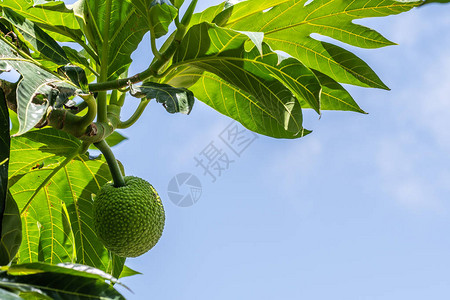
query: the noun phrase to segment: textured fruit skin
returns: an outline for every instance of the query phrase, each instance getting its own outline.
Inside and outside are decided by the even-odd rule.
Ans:
[[[150,183],[138,177],[130,176],[124,176],[125,186],[117,188],[110,183],[104,185],[94,199],[94,228],[98,237],[103,243],[107,249],[119,256],[124,257],[137,257],[147,252],[157,243],[163,232],[165,220],[165,215],[162,203],[156,191]]]

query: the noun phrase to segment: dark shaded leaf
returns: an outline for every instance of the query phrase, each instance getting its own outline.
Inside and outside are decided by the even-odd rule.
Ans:
[[[30,275],[10,275],[5,272],[0,272],[0,288],[7,289],[19,292],[24,295],[26,299],[34,298],[44,296],[43,299],[126,299],[108,283],[101,279],[88,277],[78,274],[68,274],[59,272],[47,271]]]
[[[86,92],[89,90],[88,86],[88,82],[85,71],[81,68],[77,66],[73,66],[70,65],[61,67],[57,70],[69,80],[76,85],[82,90]]]
[[[83,277],[103,280],[107,280],[114,284],[118,283],[121,284],[116,278],[109,274],[101,270],[88,266],[80,264],[62,263],[55,265],[40,262],[31,263],[21,264],[14,265],[8,268],[8,274],[16,276],[38,274],[38,273],[47,272],[63,274],[78,276]]]
[[[62,46],[62,48],[71,62],[76,65],[83,68],[89,68],[90,66],[88,59],[80,52],[75,50],[75,49],[65,46]]]
[[[19,249],[21,244],[22,236],[22,225],[19,211],[16,203],[9,191],[6,198],[4,214],[1,222],[0,255],[0,266],[6,265],[13,260]]]
[[[176,88],[166,84],[162,84],[151,82],[146,82],[139,86],[132,86],[130,92],[131,95],[138,98],[156,99],[157,103],[162,103],[166,110],[170,113],[175,113],[179,112],[185,114],[189,114],[191,111],[195,101],[193,93],[189,90],[185,88]]]
[[[3,213],[5,209],[6,198],[8,189],[8,171],[10,152],[10,121],[8,109],[6,102],[5,94],[0,87],[0,234],[1,232],[1,225],[2,221]]]
[[[14,200],[8,190],[8,170],[10,154],[10,147],[9,116],[4,93],[2,89],[0,89],[0,266],[8,264],[15,256],[19,248],[22,236],[21,235],[21,224],[20,217],[16,202]]]

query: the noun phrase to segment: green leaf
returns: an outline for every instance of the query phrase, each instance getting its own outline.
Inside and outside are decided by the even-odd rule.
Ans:
[[[362,110],[354,100],[350,94],[337,82],[331,78],[319,72],[314,70],[314,73],[319,80],[322,86],[321,99],[321,110],[329,110],[352,111],[362,113],[367,113]],[[307,103],[302,103],[302,107],[309,107]]]
[[[20,215],[17,205],[12,196],[8,191],[6,199],[5,208],[1,222],[1,226],[0,251],[0,266],[6,265],[13,260],[19,249],[21,243],[22,237],[22,227]]]
[[[202,23],[203,22],[216,23],[212,21],[214,20],[214,18],[221,12],[224,10],[225,2],[222,3],[217,5],[209,7],[203,11],[198,13],[193,14],[190,21],[189,26],[191,26]]]
[[[5,95],[2,89],[0,87],[0,233],[2,232],[1,227],[3,213],[5,209],[5,206],[8,188],[8,171],[10,151],[10,121],[8,109],[6,102]]]
[[[410,2],[401,2],[386,0],[364,0],[351,2],[328,0],[315,0],[305,6],[306,0],[289,0],[267,11],[262,11],[243,18],[234,20],[225,26],[238,30],[243,30],[259,32],[264,32],[266,41],[273,49],[282,50],[302,61],[306,66],[319,71],[339,82],[368,87],[387,88],[369,66],[354,54],[342,48],[332,44],[317,40],[311,37],[312,33],[324,35],[348,44],[364,48],[377,48],[394,44],[375,31],[352,22],[357,19],[369,17],[378,17],[396,14],[406,11],[420,4],[420,1]],[[235,5],[235,10],[245,3],[249,5],[260,1],[250,0]]]
[[[115,284],[117,283],[122,284],[116,278],[109,274],[108,274],[101,270],[88,266],[80,264],[62,263],[55,265],[39,262],[34,263],[18,264],[9,267],[7,271],[9,275],[19,276],[23,275],[40,274],[38,273],[48,272],[71,275],[103,280],[108,280],[110,283]]]
[[[136,275],[142,275],[142,273],[132,269],[125,265],[124,265],[122,273],[121,272],[120,278],[133,276]]]
[[[15,256],[19,248],[22,236],[21,235],[21,223],[17,205],[8,190],[8,172],[10,153],[10,146],[9,115],[5,97],[2,89],[0,89],[0,266],[7,265]]]
[[[277,138],[299,138],[311,132],[305,129],[298,134],[286,130],[284,126],[278,121],[279,117],[275,116],[270,110],[265,110],[254,96],[231,84],[214,74],[207,72],[198,72],[193,68],[189,68],[184,72],[179,73],[175,79],[180,80],[186,79],[185,83],[192,79],[195,83],[189,89],[193,91],[197,99],[212,107],[219,112],[236,120],[249,129],[255,132],[265,135]]]
[[[139,86],[134,85],[131,87],[130,94],[135,97],[139,98],[156,99],[157,103],[162,103],[166,110],[170,113],[178,113],[189,114],[191,111],[195,101],[193,93],[189,90],[185,88],[175,88],[171,86],[166,84],[162,84],[151,82],[146,82]]]
[[[63,42],[69,42],[74,41],[79,43],[83,43],[83,35],[78,22],[72,10],[67,8],[63,1],[52,1],[39,5],[34,5],[33,1],[25,0],[5,0],[0,3],[0,7],[6,7],[35,23],[40,27],[45,30],[52,32],[52,37],[58,41]]]
[[[23,76],[18,85],[16,93],[17,97],[17,110],[20,126],[17,134],[22,134],[33,128],[42,118],[46,113],[48,107],[53,102],[52,98],[56,98],[55,100],[63,103],[69,90],[71,94],[75,94],[76,86],[39,67],[29,58],[19,55],[13,47],[2,39],[0,39],[0,65],[9,66],[17,70]],[[46,95],[43,100],[37,98],[38,95]]]
[[[298,99],[303,99],[318,111],[320,106],[320,93],[321,87],[315,75],[296,59],[290,58],[280,61],[278,54],[274,53],[267,45],[263,44],[263,55],[255,48],[249,52],[245,51],[245,42],[249,39],[246,35],[232,30],[224,29],[208,23],[203,23],[193,26],[187,33],[173,59],[173,68],[186,65],[195,67],[215,74],[234,87],[243,91],[245,95],[252,95],[256,104],[265,116],[277,121],[285,130],[290,132],[290,137],[301,136],[304,131],[302,125],[302,114]],[[259,133],[266,134],[270,133],[266,128],[265,121],[254,126],[264,129]],[[219,101],[235,102],[231,94],[228,98],[213,98]],[[250,116],[243,116],[236,120],[251,120]],[[201,44],[194,42],[200,40],[204,41]],[[232,103],[236,110],[239,105]],[[242,125],[249,127],[249,122]],[[247,103],[252,100],[247,99]],[[232,117],[232,114],[226,114]]]
[[[88,80],[85,73],[84,69],[81,68],[77,66],[68,65],[59,68],[58,71],[69,80],[76,85],[82,90],[86,92],[89,90],[88,85]]]
[[[25,299],[126,299],[108,283],[103,276],[98,276],[99,272],[91,268],[86,271],[78,271],[73,268],[58,266],[54,266],[43,264],[33,264],[33,268],[38,268],[36,273],[29,275],[12,275],[9,273],[15,273],[13,269],[26,270],[30,265],[16,265],[12,267],[6,272],[0,272],[0,292],[6,289],[18,292]],[[78,269],[83,266],[77,266]]]
[[[94,50],[102,62],[103,56],[102,50],[104,37],[103,34],[106,24],[109,23],[109,39],[107,55],[108,66],[102,66],[102,68],[108,68],[108,80],[112,80],[116,79],[127,70],[132,61],[131,55],[140,43],[144,35],[149,29],[145,15],[141,15],[129,1],[112,1],[111,16],[106,16],[105,12],[106,6],[106,1],[88,0],[84,0],[78,3],[77,9],[77,13],[82,19],[84,29]]]
[[[228,26],[250,16],[255,14],[269,9],[277,5],[285,3],[291,0],[267,0],[265,1],[239,1],[239,3],[232,4],[228,1],[224,3],[224,10],[214,16],[214,23],[220,26]],[[203,20],[209,22],[211,20]]]
[[[43,55],[58,65],[64,65],[70,62],[69,61],[64,51],[57,43],[54,39],[32,22],[26,19],[21,15],[5,7],[2,11],[2,17],[14,26],[18,30],[16,31],[29,48]]]
[[[80,67],[88,69],[90,68],[90,64],[87,58],[80,52],[75,50],[75,49],[65,46],[62,47],[62,48],[66,54],[66,55],[72,63]]]
[[[106,139],[107,144],[111,147],[115,146],[128,139],[128,138],[124,136],[120,133],[118,131],[114,131],[111,135],[109,135]],[[92,144],[89,148],[89,149],[98,150],[98,148],[93,145]]]
[[[73,160],[66,158],[72,153],[77,153],[80,143],[77,139],[63,132],[52,129],[35,130],[12,139],[11,147],[10,180],[10,190],[18,205],[22,217],[24,236],[18,256],[18,263],[24,263],[41,261],[55,264],[65,262],[71,262],[95,267],[111,274],[115,277],[119,276],[125,260],[109,253],[98,239],[93,228],[93,202],[92,197],[111,177],[106,161],[101,157],[92,160],[86,155],[76,154]]]
[[[184,2],[184,0],[171,0],[171,2],[175,7],[179,9],[183,4]]]
[[[178,12],[177,8],[172,5],[168,0],[153,0],[147,13],[149,16],[149,26],[152,26],[154,28],[155,38],[158,38],[168,33],[168,28],[170,24],[175,18],[177,16]],[[134,2],[140,2],[145,6],[147,1],[143,1],[131,0]]]

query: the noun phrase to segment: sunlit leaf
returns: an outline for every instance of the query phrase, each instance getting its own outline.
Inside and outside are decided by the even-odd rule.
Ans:
[[[302,125],[302,113],[298,99],[302,99],[307,102],[318,111],[320,106],[320,93],[321,87],[316,77],[312,72],[296,59],[290,58],[280,61],[278,55],[272,51],[267,45],[263,45],[263,55],[255,48],[248,53],[245,49],[245,43],[248,39],[248,36],[236,31],[220,28],[212,24],[202,23],[191,28],[183,40],[173,59],[173,67],[189,65],[217,75],[237,89],[242,90],[244,95],[251,95],[255,99],[252,103],[257,105],[266,115],[276,121],[287,131],[291,132],[291,136],[300,136],[304,131]],[[224,99],[228,102],[232,102],[235,107],[239,106],[230,94],[230,99]],[[214,101],[224,101],[223,97],[219,98],[210,98]],[[249,116],[238,118],[236,120],[250,120]],[[257,131],[266,135],[268,131]],[[201,39],[203,43],[195,43]],[[251,126],[245,122],[243,126]],[[249,99],[244,102],[248,105]],[[263,128],[261,124],[257,128]]]
[[[36,4],[29,0],[4,0],[0,3],[0,7],[6,7],[11,9],[17,13],[40,26],[43,29],[52,32],[52,37],[58,41],[65,42],[75,41],[83,43],[83,35],[78,22],[72,10],[67,8],[63,1],[50,1],[44,4]]]
[[[243,30],[259,32],[264,32],[266,42],[275,49],[284,51],[300,60],[309,67],[315,69],[339,82],[368,87],[387,88],[368,65],[351,52],[333,44],[321,41],[311,37],[312,33],[324,35],[354,46],[365,48],[377,48],[394,44],[374,30],[352,22],[359,18],[388,16],[406,11],[420,4],[420,1],[410,2],[401,2],[386,0],[366,0],[349,2],[329,0],[315,0],[305,6],[306,0],[290,0],[278,5],[267,11],[263,11],[240,18],[231,16],[228,24],[222,25],[237,30]],[[235,5],[233,10],[240,11],[239,7],[260,1],[250,0]]]
[[[322,86],[321,99],[321,110],[329,110],[352,111],[361,113],[365,113],[358,105],[354,100],[348,91],[344,89],[341,85],[331,78],[323,74],[318,71],[313,70],[315,75],[319,80]],[[308,103],[302,103],[302,107],[310,107]]]
[[[132,269],[125,265],[124,266],[123,270],[120,276],[120,278],[132,276],[137,275],[142,275],[142,273]]]
[[[153,0],[148,11],[147,15],[149,15],[149,25],[154,28],[155,37],[158,38],[168,33],[168,28],[170,24],[178,14],[178,10],[167,0]],[[146,1],[140,1],[145,5]],[[134,2],[140,0],[133,0]]]
[[[111,15],[107,16],[105,12],[106,6],[106,1],[89,0],[85,0],[77,4],[76,13],[82,18],[85,30],[88,34],[88,38],[94,50],[102,61],[104,55],[103,50],[104,44],[103,42],[105,37],[104,32],[106,24],[109,23],[108,44],[107,58],[108,66],[101,66],[108,69],[108,80],[116,79],[127,70],[132,60],[131,55],[140,43],[145,33],[148,32],[149,28],[145,17],[137,12],[135,7],[128,1],[112,1]]]
[[[93,202],[92,197],[111,177],[107,164],[103,158],[91,159],[86,155],[76,155],[72,161],[65,158],[69,155],[76,152],[81,143],[75,138],[58,130],[48,129],[32,131],[24,135],[12,139],[11,148],[11,160],[9,173],[11,183],[10,190],[18,204],[24,226],[24,238],[18,256],[19,262],[33,262],[42,261],[54,264],[65,262],[72,262],[92,266],[112,274],[115,278],[119,276],[125,260],[109,253],[97,238],[93,228]],[[32,240],[27,239],[32,236]]]
[[[212,107],[219,112],[236,120],[249,129],[255,132],[277,138],[299,138],[311,132],[305,129],[298,133],[287,131],[283,125],[277,119],[270,110],[265,110],[254,96],[233,85],[214,74],[207,72],[196,72],[195,68],[190,68],[183,72],[177,74],[176,80],[181,80],[186,79],[186,83],[192,80],[196,82],[188,89],[193,91],[197,99]]]
[[[17,33],[21,35],[24,42],[26,42],[27,46],[33,50],[41,54],[49,59],[53,62],[59,65],[64,65],[70,62],[69,61],[63,49],[58,45],[56,41],[34,23],[28,20],[21,15],[5,7],[2,11],[2,17],[12,24],[17,29]]]

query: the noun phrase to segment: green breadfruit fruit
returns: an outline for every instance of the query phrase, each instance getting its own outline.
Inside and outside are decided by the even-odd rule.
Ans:
[[[94,199],[94,228],[98,237],[103,243],[107,249],[119,256],[124,257],[137,257],[149,251],[158,241],[162,234],[165,221],[165,215],[162,203],[156,191],[151,184],[143,179],[132,176],[124,176],[125,186],[117,188],[111,183],[104,185]]]

